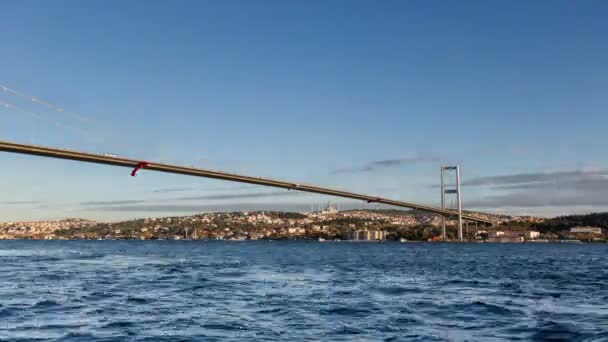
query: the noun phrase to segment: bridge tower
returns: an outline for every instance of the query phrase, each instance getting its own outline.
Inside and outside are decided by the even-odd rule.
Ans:
[[[461,242],[463,240],[462,211],[461,195],[460,178],[460,165],[450,166],[441,165],[441,208],[446,210],[446,194],[456,194],[456,199],[458,215],[458,238]],[[456,180],[455,188],[447,189],[446,188],[445,180],[446,174],[451,171],[455,171],[455,182]],[[445,239],[447,238],[445,216],[442,216],[442,238]]]

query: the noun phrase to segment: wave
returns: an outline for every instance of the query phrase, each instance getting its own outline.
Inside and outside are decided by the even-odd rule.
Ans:
[[[53,300],[44,300],[37,302],[29,308],[36,309],[40,309],[53,308],[62,306],[61,304]]]

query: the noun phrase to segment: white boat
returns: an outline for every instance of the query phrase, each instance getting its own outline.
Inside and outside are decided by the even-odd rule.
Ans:
[[[408,240],[404,238],[400,238],[399,242],[400,241],[402,243],[404,243],[408,241]]]
[[[318,239],[319,242],[323,242],[326,240],[324,238],[320,237]]]

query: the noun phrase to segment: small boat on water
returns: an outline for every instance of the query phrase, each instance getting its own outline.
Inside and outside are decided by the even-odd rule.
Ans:
[[[408,240],[404,238],[400,238],[399,242],[400,241],[402,243],[404,243],[408,241]]]
[[[318,239],[319,242],[323,242],[326,241],[324,238],[320,237]]]

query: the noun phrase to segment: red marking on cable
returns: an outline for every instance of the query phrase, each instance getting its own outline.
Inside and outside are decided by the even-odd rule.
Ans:
[[[143,168],[147,167],[149,164],[149,162],[139,162],[139,164],[135,167],[131,173],[131,176],[135,177],[136,176],[138,171]]]

